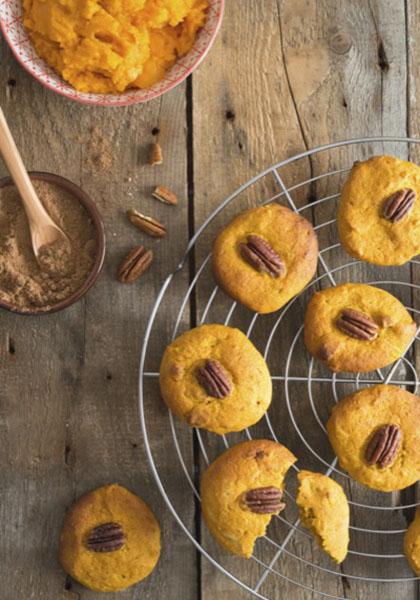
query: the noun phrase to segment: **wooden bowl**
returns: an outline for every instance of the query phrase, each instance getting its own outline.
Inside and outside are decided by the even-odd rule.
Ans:
[[[79,187],[70,181],[58,175],[50,173],[33,171],[29,173],[31,180],[42,180],[56,185],[61,187],[69,193],[84,206],[92,220],[95,231],[96,250],[96,254],[93,266],[82,286],[68,297],[53,305],[48,307],[34,307],[24,311],[10,303],[0,300],[0,307],[19,314],[26,315],[41,315],[50,314],[65,309],[76,302],[83,297],[96,281],[102,269],[105,256],[106,245],[105,232],[103,220],[99,211],[92,199]],[[0,188],[13,184],[12,178],[8,177],[0,179]]]

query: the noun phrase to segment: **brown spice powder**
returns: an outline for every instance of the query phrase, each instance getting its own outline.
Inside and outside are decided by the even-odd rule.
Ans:
[[[72,253],[70,261],[66,250],[63,255],[60,248],[54,259],[54,247],[49,248],[43,255],[45,263],[41,269],[33,253],[28,221],[17,189],[12,185],[0,189],[0,300],[10,303],[23,312],[28,311],[35,307],[49,308],[67,298],[79,289],[87,278],[94,264],[96,249],[95,229],[88,212],[73,195],[57,185],[39,180],[33,180],[34,187],[50,216],[65,233],[70,241]],[[60,262],[65,258],[67,262],[64,272],[60,271]]]
[[[42,246],[38,251],[37,261],[42,271],[50,274],[51,276],[60,277],[70,274],[74,271],[76,258],[69,240],[60,238],[50,244]]]
[[[113,159],[113,149],[109,139],[103,136],[102,135],[98,127],[93,127],[91,130],[91,136],[88,143],[87,163],[93,173],[100,171],[102,172],[107,171],[112,167]]]

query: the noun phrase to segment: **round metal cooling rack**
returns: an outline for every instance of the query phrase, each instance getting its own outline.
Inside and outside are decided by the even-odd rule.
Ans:
[[[308,285],[303,294],[314,291],[317,286],[334,286],[339,281],[351,280],[351,269],[360,262],[347,256],[340,246],[336,230],[335,205],[343,180],[355,159],[386,153],[398,154],[405,158],[420,140],[395,137],[376,137],[343,141],[319,147],[280,162],[247,182],[221,203],[198,230],[190,242],[184,257],[177,270],[166,279],[158,295],[147,324],[140,362],[139,397],[141,423],[150,467],[163,498],[178,523],[196,548],[214,565],[239,585],[260,599],[271,600],[278,595],[265,595],[267,580],[274,578],[277,585],[281,580],[320,597],[349,600],[348,590],[341,587],[343,578],[356,585],[361,582],[395,585],[395,597],[401,597],[400,587],[418,581],[407,567],[402,550],[402,540],[405,530],[405,521],[390,529],[391,516],[420,504],[413,501],[390,502],[387,494],[369,492],[369,502],[350,499],[351,513],[351,538],[368,534],[378,547],[369,552],[350,545],[349,557],[340,567],[327,562],[320,550],[312,549],[313,561],[298,555],[297,545],[290,549],[292,537],[308,543],[312,538],[309,532],[301,527],[297,514],[294,494],[286,490],[289,505],[294,509],[294,517],[282,513],[272,520],[282,532],[278,540],[268,534],[258,542],[252,559],[256,565],[257,578],[252,581],[244,580],[243,573],[236,575],[231,561],[225,566],[226,556],[216,550],[214,545],[202,543],[198,528],[187,524],[171,494],[159,465],[162,458],[152,447],[149,431],[145,389],[146,381],[157,385],[157,367],[147,370],[148,353],[151,342],[163,351],[170,339],[164,340],[155,326],[170,288],[188,267],[189,259],[204,231],[233,201],[240,211],[240,199],[268,178],[278,191],[260,203],[277,202],[284,203],[313,222],[320,239],[318,277]],[[313,388],[328,390],[333,402],[362,386],[386,383],[407,387],[416,394],[419,384],[418,374],[411,360],[414,348],[408,347],[404,356],[388,368],[369,374],[331,374],[311,359],[306,373],[296,374],[293,368],[299,353],[305,352],[302,340],[303,325],[296,323],[297,328],[287,342],[288,348],[282,365],[270,366],[274,386],[279,386],[275,396],[282,398],[286,406],[273,402],[263,424],[273,440],[279,441],[272,415],[280,410],[289,417],[294,436],[300,443],[299,459],[304,459],[304,453],[318,465],[318,470],[345,482],[350,477],[337,467],[337,459],[325,458],[313,439],[309,439],[299,419],[293,386],[299,386],[299,406],[306,399],[308,403],[306,419],[312,419],[316,425],[318,438],[326,438],[325,406],[320,406]],[[199,506],[199,493],[196,478],[189,467],[184,448],[178,437],[181,426],[168,411],[168,428],[174,444],[174,455],[171,459],[171,468],[185,485]],[[186,287],[186,293],[181,297],[171,339],[179,335],[184,316],[188,313],[190,300],[200,284],[211,280],[210,254],[208,254]],[[317,157],[324,164],[343,164],[347,166],[286,185],[282,171]],[[293,311],[299,308],[301,293],[273,316],[265,346],[261,351],[268,362],[276,339],[288,319],[296,321]],[[223,307],[225,317],[221,318],[219,305],[216,319],[212,319],[212,311],[222,293],[214,285],[202,310],[199,324],[214,321],[230,324],[240,309],[235,301]],[[410,299],[414,290],[420,289],[415,283],[363,276],[363,282],[386,288],[395,288]],[[201,461],[204,466],[210,462],[214,439],[219,437],[195,430]],[[313,581],[319,581],[314,572],[339,580],[336,587],[322,590],[314,588]],[[249,322],[244,329],[248,337],[252,336],[259,324],[271,317],[247,313]],[[282,572],[282,560],[296,562],[296,572],[307,574],[307,579],[301,581]],[[322,197],[302,205],[294,199],[301,193],[310,190],[312,199],[319,186],[322,190]],[[345,567],[353,557],[363,558],[367,573],[356,573]],[[368,515],[383,515],[384,529],[370,528]],[[318,224],[317,211],[324,210],[331,204],[331,217]],[[383,565],[378,576],[371,574],[370,561]],[[223,435],[223,444],[226,448],[239,441],[237,433],[233,441]],[[265,558],[260,542],[272,550],[270,561]],[[420,323],[419,310],[407,305],[415,320]],[[242,439],[253,439],[253,428],[242,432]],[[384,552],[389,547],[399,550],[392,553]],[[412,259],[412,265],[420,265],[420,260]],[[419,340],[419,327],[413,343]],[[341,596],[336,591],[337,587],[344,590]],[[288,445],[285,435],[280,440]]]

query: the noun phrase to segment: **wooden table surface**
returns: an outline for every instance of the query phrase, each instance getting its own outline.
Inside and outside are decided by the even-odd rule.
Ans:
[[[64,512],[79,495],[107,482],[117,481],[141,495],[158,515],[163,531],[163,552],[157,569],[143,584],[106,598],[144,599],[223,600],[251,597],[199,555],[165,506],[148,466],[138,418],[137,387],[138,362],[144,330],[151,307],[165,277],[176,268],[195,229],[230,192],[268,166],[296,153],[330,141],[369,135],[417,136],[419,118],[420,0],[228,0],[224,22],[211,53],[192,77],[167,95],[145,105],[113,109],[80,106],[44,89],[18,66],[3,40],[0,58],[0,100],[28,169],[59,173],[85,188],[97,203],[106,221],[107,256],[103,275],[84,300],[61,313],[39,319],[0,313],[0,597],[4,600],[91,600],[102,597],[67,579],[57,560],[57,541]],[[196,515],[197,508],[175,456],[165,411],[153,381],[146,388],[147,419],[152,446],[165,484],[186,525],[200,536],[203,544],[241,579],[255,583],[261,570],[254,563],[228,557],[217,550]],[[343,577],[337,577],[285,555],[277,565],[282,574],[335,596],[364,600],[411,600],[419,597],[418,583],[380,584],[344,577],[350,572],[385,577],[396,572],[390,562],[352,556],[342,567]],[[159,315],[148,357],[152,369],[157,368],[163,345],[170,337],[179,302],[195,266],[208,251],[214,228],[210,228],[189,264],[171,287],[165,308]],[[115,281],[116,266],[131,246],[141,241],[154,250],[156,258],[152,269],[135,285],[125,286]],[[164,241],[150,241],[130,226],[123,213],[133,206],[166,222],[169,234]],[[270,575],[260,590],[268,598],[313,599],[321,596]],[[319,156],[288,171],[297,180],[348,164],[348,157],[337,153],[332,160]],[[186,427],[176,425],[192,476],[197,478],[200,463],[196,441]],[[295,535],[288,548],[302,558],[332,568],[308,538]],[[211,282],[205,280],[183,315],[182,327],[196,324]],[[150,190],[158,183],[173,188],[181,199],[178,208],[165,207],[150,198]],[[299,440],[287,420],[284,404],[278,403],[277,418],[282,440],[299,454]],[[153,168],[146,164],[149,145],[158,138],[164,153],[163,165]],[[411,511],[387,511],[390,528],[406,527]],[[419,274],[410,267],[388,271],[389,278],[412,282]],[[401,552],[401,537],[385,536],[382,550]],[[376,513],[365,516],[365,527],[380,527]],[[360,490],[347,482],[345,487],[352,498],[365,498]],[[205,441],[215,454],[222,448],[214,437]],[[397,569],[401,577],[413,576],[402,560]],[[237,212],[237,206],[229,206],[223,219]],[[410,489],[401,500],[414,500],[414,491]],[[261,552],[269,563],[274,548]],[[244,204],[252,206],[258,198],[248,196]],[[322,191],[313,188],[307,192],[316,197]],[[358,269],[361,278],[368,271],[364,265]],[[397,504],[402,498],[391,496],[388,502]]]

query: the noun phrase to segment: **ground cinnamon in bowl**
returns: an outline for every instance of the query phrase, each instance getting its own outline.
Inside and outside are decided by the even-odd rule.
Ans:
[[[0,302],[13,310],[24,313],[50,312],[58,308],[63,308],[78,298],[73,298],[79,290],[86,291],[86,282],[91,279],[96,265],[98,273],[102,264],[103,257],[98,259],[98,227],[89,211],[69,189],[80,189],[60,177],[46,174],[48,180],[33,178],[33,184],[41,201],[52,218],[68,237],[68,243],[59,242],[42,247],[37,261],[33,252],[28,221],[17,190],[13,184],[0,186]]]
[[[69,275],[74,271],[76,267],[75,263],[76,259],[75,253],[72,248],[71,240],[59,239],[50,244],[42,246],[39,250],[37,261],[42,272],[47,273],[51,276],[55,277],[60,276]]]

